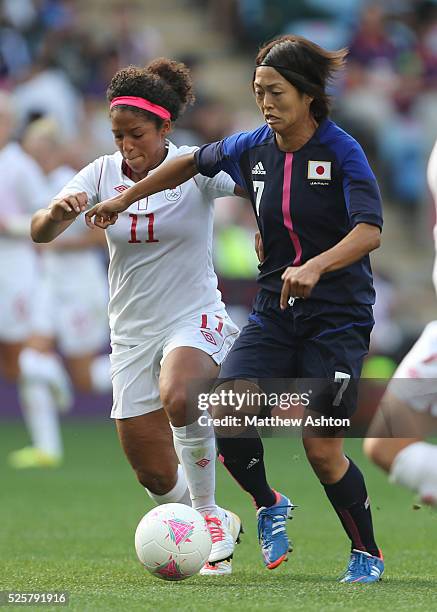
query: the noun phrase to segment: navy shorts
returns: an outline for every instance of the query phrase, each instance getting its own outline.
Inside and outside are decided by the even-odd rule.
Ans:
[[[267,391],[263,381],[269,381],[270,385],[274,384],[272,379],[293,380],[303,393],[311,378],[320,392],[314,395],[310,408],[327,416],[347,418],[356,410],[358,382],[364,358],[368,351],[371,330],[374,324],[371,305],[344,305],[309,299],[297,299],[282,312],[279,305],[279,294],[261,289],[256,298],[249,319],[221,367],[220,379],[258,380],[260,387]]]

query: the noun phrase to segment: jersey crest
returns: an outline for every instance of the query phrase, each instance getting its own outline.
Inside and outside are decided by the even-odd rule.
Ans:
[[[181,198],[182,194],[182,190],[180,186],[177,187],[173,189],[169,189],[165,190],[164,195],[165,193],[165,198],[169,201],[173,202],[177,201]]]
[[[331,180],[331,161],[318,161],[308,160],[308,179],[317,180]]]

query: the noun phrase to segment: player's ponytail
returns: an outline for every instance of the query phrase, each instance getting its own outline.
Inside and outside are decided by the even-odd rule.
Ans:
[[[154,60],[145,67],[145,71],[156,75],[172,89],[178,97],[180,101],[180,107],[176,113],[176,118],[181,114],[187,105],[194,102],[194,97],[192,80],[190,70],[185,64],[161,57]]]

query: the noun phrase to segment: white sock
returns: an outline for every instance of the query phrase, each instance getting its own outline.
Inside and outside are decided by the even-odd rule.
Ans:
[[[175,451],[184,470],[190,493],[192,507],[196,509],[203,514],[216,513],[217,509],[215,502],[215,466],[216,452],[214,432],[213,427],[203,427],[195,423],[190,425],[181,427],[172,427]]]
[[[25,381],[36,381],[45,382],[49,384],[54,394],[54,398],[59,409],[66,411],[71,408],[73,401],[73,397],[71,383],[69,376],[64,367],[61,359],[55,353],[44,353],[31,348],[26,348],[21,351],[19,358],[20,374]]]
[[[109,355],[104,354],[95,357],[91,364],[90,373],[93,390],[97,393],[103,393],[112,390],[111,372]]]
[[[424,442],[416,442],[401,450],[397,455],[394,460],[390,470],[390,481],[405,486],[423,496],[434,496],[437,500],[437,446]]]
[[[20,400],[24,418],[26,424],[34,447],[48,454],[60,457],[63,451],[58,412],[54,398],[50,387],[45,381],[20,381],[19,386],[20,396]]]
[[[177,481],[174,487],[170,491],[165,494],[161,495],[156,494],[146,488],[145,489],[148,494],[151,498],[158,505],[169,503],[179,503],[191,506],[191,501],[187,483],[183,469],[181,465],[178,465],[177,476]]]

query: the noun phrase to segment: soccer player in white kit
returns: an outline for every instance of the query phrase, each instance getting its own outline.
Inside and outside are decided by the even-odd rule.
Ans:
[[[80,391],[100,393],[111,390],[109,354],[98,354],[102,349],[106,350],[108,339],[107,308],[108,299],[107,278],[102,249],[107,247],[104,231],[89,232],[84,223],[73,223],[60,239],[40,251],[38,285],[32,299],[31,335],[20,355],[19,397],[24,418],[33,445],[12,452],[9,457],[10,464],[17,468],[56,466],[62,460],[63,448],[59,419],[60,413],[68,410],[73,402],[72,386]],[[51,197],[56,194],[77,172],[65,164],[66,144],[61,137],[59,126],[52,118],[44,118],[30,123],[23,136],[23,148],[33,157],[45,174]],[[63,361],[56,352],[56,347],[63,354]],[[80,270],[80,274],[71,273],[70,270]]]
[[[0,257],[2,263],[0,267],[0,372],[4,378],[11,382],[16,382],[19,374],[18,358],[22,348],[30,333],[32,299],[37,278],[37,254],[29,238],[30,221],[33,213],[45,203],[47,196],[47,185],[43,174],[35,161],[23,151],[22,147],[11,139],[15,126],[15,117],[13,99],[4,92],[0,92]]]
[[[215,442],[212,428],[202,427],[188,419],[187,384],[192,380],[216,378],[222,362],[238,334],[238,329],[228,316],[221,298],[212,264],[213,199],[217,197],[244,193],[227,174],[221,173],[213,180],[199,175],[179,186],[135,202],[106,233],[110,255],[109,274],[110,296],[109,307],[112,353],[111,357],[114,401],[112,411],[123,448],[140,482],[157,503],[188,502],[187,483],[193,507],[205,516],[213,542],[209,563],[204,573],[230,573],[223,560],[231,557],[241,526],[238,517],[217,507],[215,500]],[[177,147],[167,140],[173,122],[193,98],[190,73],[183,65],[160,57],[143,69],[131,66],[116,73],[107,91],[113,133],[119,152],[99,158],[80,171],[61,191],[48,207],[33,216],[32,237],[36,242],[50,242],[66,229],[78,215],[89,207],[128,188],[166,160],[193,151],[192,147]]]
[[[369,436],[364,443],[364,451],[371,460],[389,473],[391,482],[403,485],[418,494],[422,502],[437,507],[437,446],[426,442],[426,437],[437,434],[437,320],[428,324],[415,344],[399,365],[383,396],[379,409],[370,427]],[[428,183],[437,209],[437,141],[429,159],[427,173]],[[437,224],[434,228],[434,237],[436,253],[433,272],[433,281],[437,293]]]

